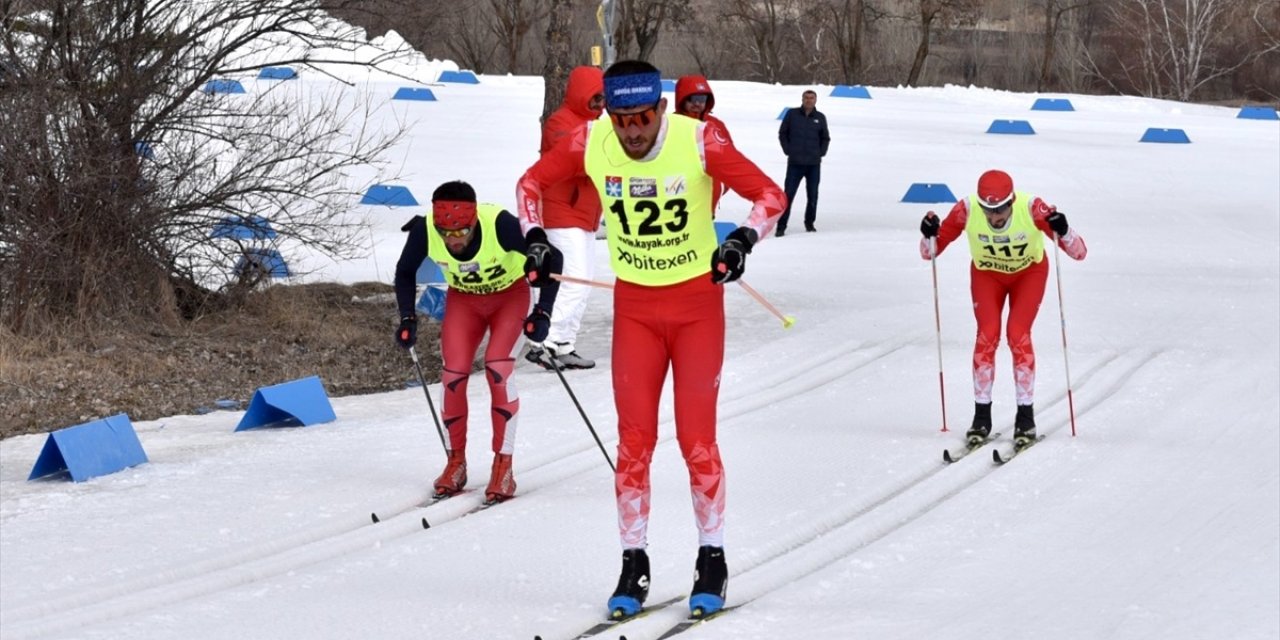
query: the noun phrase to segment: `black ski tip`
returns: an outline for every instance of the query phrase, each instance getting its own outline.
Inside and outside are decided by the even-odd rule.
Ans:
[[[380,522],[380,520],[376,513],[371,513],[371,518],[373,523],[375,524]]]
[[[429,523],[425,517],[421,518],[421,522],[423,529],[427,529],[431,528]]]
[[[943,454],[943,461],[949,464],[955,461],[954,460],[949,449],[944,449]]]
[[[999,464],[1003,464],[1007,461],[1002,458],[998,449],[993,449],[993,459],[994,463]]]

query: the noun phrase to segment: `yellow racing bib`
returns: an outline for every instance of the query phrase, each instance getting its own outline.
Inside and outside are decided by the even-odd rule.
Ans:
[[[969,242],[973,262],[977,269],[1005,273],[1015,273],[1041,261],[1044,255],[1043,234],[1035,225],[1029,210],[1031,195],[1017,191],[1012,206],[1012,214],[1006,227],[998,232],[991,228],[976,196],[970,195],[968,201],[969,213],[965,229]]]
[[[519,252],[507,251],[502,247],[497,237],[496,220],[503,208],[495,204],[480,203],[477,207],[477,219],[481,237],[480,247],[475,257],[461,262],[449,252],[444,242],[432,223],[430,213],[426,217],[428,248],[428,257],[439,265],[451,288],[471,294],[490,294],[505,290],[524,276],[525,256]]]
[[[599,189],[606,222],[611,265],[617,277],[628,282],[650,286],[675,284],[708,273],[711,256],[717,245],[712,212],[712,181],[703,168],[699,121],[679,115],[669,115],[665,138],[657,157],[647,162],[633,160],[626,155],[613,129],[607,121],[591,127],[584,162],[587,173]]]

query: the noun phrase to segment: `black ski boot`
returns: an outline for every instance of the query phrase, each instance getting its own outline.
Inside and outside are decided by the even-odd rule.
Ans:
[[[622,619],[638,614],[648,594],[650,581],[650,566],[646,551],[642,549],[628,549],[623,552],[622,571],[615,591],[608,604],[611,619]]]
[[[728,576],[723,547],[701,546],[695,566],[695,579],[689,603],[692,618],[702,618],[722,610],[727,592],[727,580]]]
[[[989,401],[988,403],[975,403],[975,413],[971,427],[966,434],[966,441],[969,446],[975,447],[983,443],[990,434],[992,427],[992,420],[991,413],[992,405]]]
[[[1036,427],[1034,419],[1034,412],[1033,405],[1018,405],[1015,420],[1014,445],[1016,449],[1021,449],[1026,447],[1036,440]]]

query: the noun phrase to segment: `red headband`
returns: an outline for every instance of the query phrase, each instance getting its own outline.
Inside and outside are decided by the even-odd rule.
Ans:
[[[457,229],[469,227],[477,218],[477,206],[475,202],[466,201],[436,200],[432,202],[433,208],[433,220],[435,227],[443,229]]]

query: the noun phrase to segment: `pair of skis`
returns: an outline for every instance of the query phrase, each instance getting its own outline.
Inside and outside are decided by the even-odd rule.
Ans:
[[[415,509],[424,509],[453,497],[468,492],[464,490],[451,494],[440,496],[433,495],[424,501],[414,506]],[[502,502],[502,500],[486,500],[458,516],[459,518],[468,516],[485,510]],[[382,520],[376,512],[371,512],[371,519],[374,524],[380,523]],[[424,529],[429,529],[431,525],[425,516],[421,520],[421,524]]]
[[[584,640],[608,634],[620,625],[642,618],[652,613],[663,610],[687,600],[687,596],[679,596],[647,606],[632,615],[615,616],[595,624],[573,638],[577,640]],[[722,608],[714,612],[703,614],[692,612],[689,617],[674,624],[659,635],[659,640],[664,640],[684,632],[697,625],[720,616],[736,608],[741,605],[735,605]],[[618,640],[626,640],[626,635],[621,635]],[[534,640],[542,640],[542,636],[535,636]]]
[[[963,447],[956,449],[945,449],[943,453],[943,462],[950,464],[954,463],[974,452],[997,440],[1001,434],[997,431],[976,444],[966,443]],[[1003,448],[997,447],[992,450],[993,462],[998,465],[1005,464],[1021,453],[1043,440],[1046,436],[1040,435],[1020,446],[1016,444],[1012,446]]]

